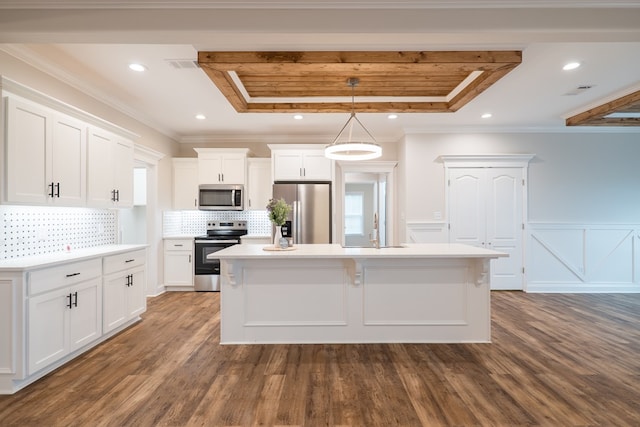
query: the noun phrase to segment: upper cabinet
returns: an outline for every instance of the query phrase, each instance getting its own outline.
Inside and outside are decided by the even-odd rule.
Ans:
[[[88,134],[87,179],[87,204],[91,207],[133,207],[133,168],[134,164],[133,157],[134,147],[132,142],[124,139],[112,133],[99,128],[91,127]]]
[[[312,145],[300,145],[270,144],[269,146],[272,152],[272,163],[273,177],[274,181],[333,181],[333,168],[334,162],[324,156],[324,146]]]
[[[7,177],[5,191],[5,202],[43,205],[80,206],[85,205],[86,191],[85,181],[86,167],[86,124],[79,120],[27,101],[5,97],[6,117],[6,163]]]
[[[131,207],[133,203],[133,164],[134,154],[133,134],[99,118],[4,78],[0,78],[5,114],[0,116],[0,128],[4,127],[4,134],[0,136],[1,167],[5,178],[1,185],[3,203],[14,204],[104,207]]]
[[[173,186],[173,209],[178,210],[187,210],[198,209],[198,185],[199,181],[198,174],[198,158],[172,158]]]
[[[272,186],[273,182],[271,174],[271,158],[248,158],[248,178],[247,193],[248,195],[245,206],[249,210],[264,210],[272,196]]]
[[[246,166],[248,149],[226,149],[194,148],[198,155],[198,180],[199,184],[238,184],[242,185],[246,184]]]

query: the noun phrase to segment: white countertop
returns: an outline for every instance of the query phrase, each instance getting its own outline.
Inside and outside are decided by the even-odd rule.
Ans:
[[[116,244],[73,250],[66,252],[60,252],[42,255],[0,260],[0,272],[15,271],[19,271],[44,267],[56,264],[78,261],[99,256],[106,256],[145,248],[149,245],[143,244]]]
[[[168,236],[163,236],[163,239],[165,240],[169,240],[188,239],[194,239],[194,236],[192,235],[166,235]]]
[[[271,245],[257,244],[243,244],[229,247],[211,254],[211,258],[226,259],[270,259],[331,258],[349,258],[354,259],[365,258],[491,258],[508,257],[507,253],[461,244],[405,244],[401,247],[374,249],[376,248],[344,248],[339,244],[308,244],[296,245],[294,250],[268,251],[262,249]]]

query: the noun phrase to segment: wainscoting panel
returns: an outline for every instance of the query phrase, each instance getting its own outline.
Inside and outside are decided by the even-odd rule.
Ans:
[[[640,283],[636,272],[640,257],[636,249],[640,233],[640,224],[551,224],[529,223],[528,258],[526,274],[526,291],[531,292],[640,292]]]

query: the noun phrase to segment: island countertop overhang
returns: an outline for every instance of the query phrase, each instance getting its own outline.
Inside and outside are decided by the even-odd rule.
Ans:
[[[343,258],[350,259],[390,258],[405,259],[434,258],[487,258],[491,259],[509,256],[508,254],[498,251],[461,244],[439,243],[441,244],[405,244],[401,247],[373,248],[365,248],[343,247],[339,244],[304,244],[296,245],[294,250],[270,251],[264,250],[265,244],[245,244],[235,245],[216,252],[208,257],[224,260],[243,259],[335,259]]]

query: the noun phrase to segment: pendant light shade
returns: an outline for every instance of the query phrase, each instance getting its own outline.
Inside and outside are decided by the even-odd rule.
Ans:
[[[382,153],[381,147],[377,143],[375,139],[371,134],[358,119],[355,114],[354,95],[354,88],[359,84],[359,79],[355,78],[348,78],[347,83],[352,89],[352,111],[349,118],[332,143],[325,148],[325,156],[331,159],[340,160],[368,160],[380,157]]]

